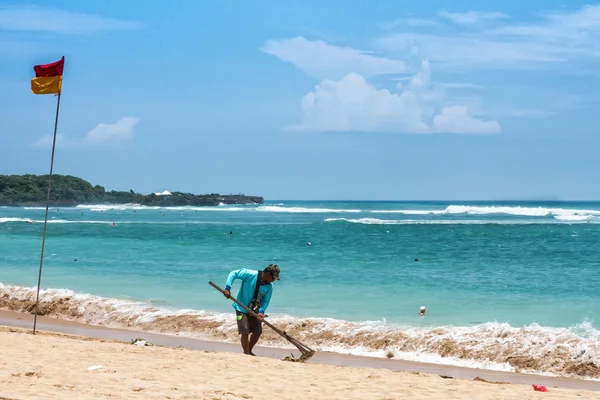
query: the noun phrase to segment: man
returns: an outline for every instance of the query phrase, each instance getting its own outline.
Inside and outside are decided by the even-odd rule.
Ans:
[[[257,317],[248,315],[247,311],[234,302],[232,306],[236,311],[238,331],[241,336],[241,343],[244,353],[248,355],[255,356],[252,351],[262,332],[262,322],[270,302],[273,290],[272,284],[275,280],[279,280],[280,268],[275,264],[270,264],[262,271],[257,271],[245,269],[240,269],[232,271],[229,275],[225,286],[224,295],[228,299],[231,294],[231,286],[237,278],[243,282],[236,298],[239,302],[256,312]]]

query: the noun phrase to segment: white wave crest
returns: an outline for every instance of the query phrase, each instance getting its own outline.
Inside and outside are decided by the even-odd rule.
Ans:
[[[111,204],[79,205],[74,209],[83,209],[95,212],[100,212],[112,210],[157,210],[207,212],[217,211],[226,212],[254,212],[277,213],[334,213],[398,214],[407,215],[434,216],[453,215],[475,215],[479,216],[494,215],[529,217],[541,219],[553,218],[560,221],[589,221],[600,220],[600,210],[588,209],[555,208],[539,207],[507,206],[450,205],[442,209],[363,209],[355,208],[343,209],[324,207],[296,206],[284,206],[282,202],[275,205],[226,205],[221,203],[217,206],[190,206],[168,207],[146,206],[138,204]],[[28,207],[27,210],[45,209],[42,207]]]
[[[59,219],[49,219],[47,222],[50,224],[74,224],[79,223],[100,224],[111,224],[107,221],[78,221]],[[20,222],[39,223],[43,224],[45,220],[35,220],[28,218],[0,218],[0,223],[11,222]]]
[[[590,220],[594,217],[590,215],[557,215],[553,217],[558,220],[565,221],[588,221]]]
[[[188,206],[168,207],[161,208],[165,210],[176,211],[217,211],[244,211],[251,210],[251,208],[237,207],[233,207],[226,205],[220,205],[215,207],[211,206]]]
[[[368,211],[372,213],[383,214],[395,214],[418,215],[436,215],[447,214],[447,210],[409,210],[400,209],[396,210],[374,210]]]
[[[555,220],[543,220],[543,221],[527,220],[454,220],[443,219],[437,220],[417,220],[413,219],[399,220],[391,220],[371,218],[348,219],[346,218],[326,218],[323,222],[332,222],[341,221],[350,223],[370,225],[448,225],[452,224],[457,225],[484,225],[488,224],[492,225],[502,225],[553,224],[559,224],[562,222]],[[567,222],[582,222],[584,221],[569,220]]]
[[[589,217],[590,216],[600,216],[600,210],[570,209],[555,208],[533,207],[509,206],[467,206],[449,205],[444,211],[448,214],[472,214],[476,215],[497,214],[503,214],[521,216],[542,217],[549,216],[558,217],[581,216]]]
[[[473,215],[504,215],[528,217],[554,217],[555,219],[567,221],[583,221],[595,216],[600,217],[600,210],[551,208],[537,207],[505,206],[481,206],[459,205],[449,205],[445,209],[435,210],[411,209],[398,209],[376,210],[321,208],[323,207],[283,207],[279,205],[268,205],[254,208],[242,208],[239,210],[281,213],[362,213],[385,214],[424,215],[430,215],[434,216],[443,215],[456,215],[460,214]]]
[[[299,207],[292,207],[270,206],[258,206],[257,211],[269,212],[292,213],[359,213],[362,211],[359,209],[341,209],[321,208]]]
[[[107,204],[85,205],[79,205],[74,208],[81,209],[87,209],[91,211],[99,212],[111,210],[147,210],[158,209],[161,207],[153,206],[146,206],[139,204],[131,203],[126,204]]]
[[[34,222],[34,221],[28,218],[7,217],[6,217],[2,217],[1,219],[0,217],[0,223],[13,222]]]

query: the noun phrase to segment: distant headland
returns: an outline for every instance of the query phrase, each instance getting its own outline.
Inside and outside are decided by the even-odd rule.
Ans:
[[[196,194],[164,191],[145,195],[132,191],[106,191],[104,187],[99,185],[93,185],[83,179],[73,176],[52,174],[52,188],[50,198],[50,205],[54,207],[59,206],[67,207],[85,204],[125,204],[132,203],[150,206],[163,206],[167,207],[186,206],[216,206],[220,204],[263,204],[264,198],[260,196],[247,196],[243,194],[231,194],[227,195],[215,194]],[[29,207],[45,205],[47,195],[48,175],[0,175],[0,206],[25,206]]]

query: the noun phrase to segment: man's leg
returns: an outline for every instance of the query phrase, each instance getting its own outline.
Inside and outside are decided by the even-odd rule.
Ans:
[[[248,318],[249,324],[249,328],[251,333],[249,344],[249,354],[254,355],[252,351],[254,347],[258,341],[262,333],[262,323],[254,317],[249,316]]]
[[[253,347],[255,346],[258,341],[260,337],[262,332],[255,332],[250,335],[249,349],[249,354],[254,355],[252,352]]]
[[[241,334],[241,343],[243,350],[244,354],[251,354],[251,348],[249,345],[249,335],[247,334]],[[254,337],[254,334],[251,336]]]
[[[238,332],[241,336],[241,344],[244,354],[250,354],[249,340],[250,328],[248,318],[248,316],[236,310],[236,316],[238,328]]]

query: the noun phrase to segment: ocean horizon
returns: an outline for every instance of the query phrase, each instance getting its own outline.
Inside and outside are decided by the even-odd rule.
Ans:
[[[95,324],[233,342],[238,340],[230,302],[207,284],[210,280],[223,287],[228,273],[237,268],[262,269],[273,262],[281,267],[281,280],[275,283],[273,300],[267,313],[270,321],[317,350],[502,370],[599,379],[600,301],[597,245],[600,238],[600,201],[512,200],[434,200],[430,201],[366,200],[271,200],[259,205],[224,205],[213,207],[146,207],[133,204],[103,204],[50,208],[42,278],[41,307],[45,315]],[[35,299],[45,207],[0,207],[0,308],[29,312]],[[261,344],[280,346],[287,345],[277,337],[266,334]],[[420,305],[428,308],[425,317],[418,316]]]

